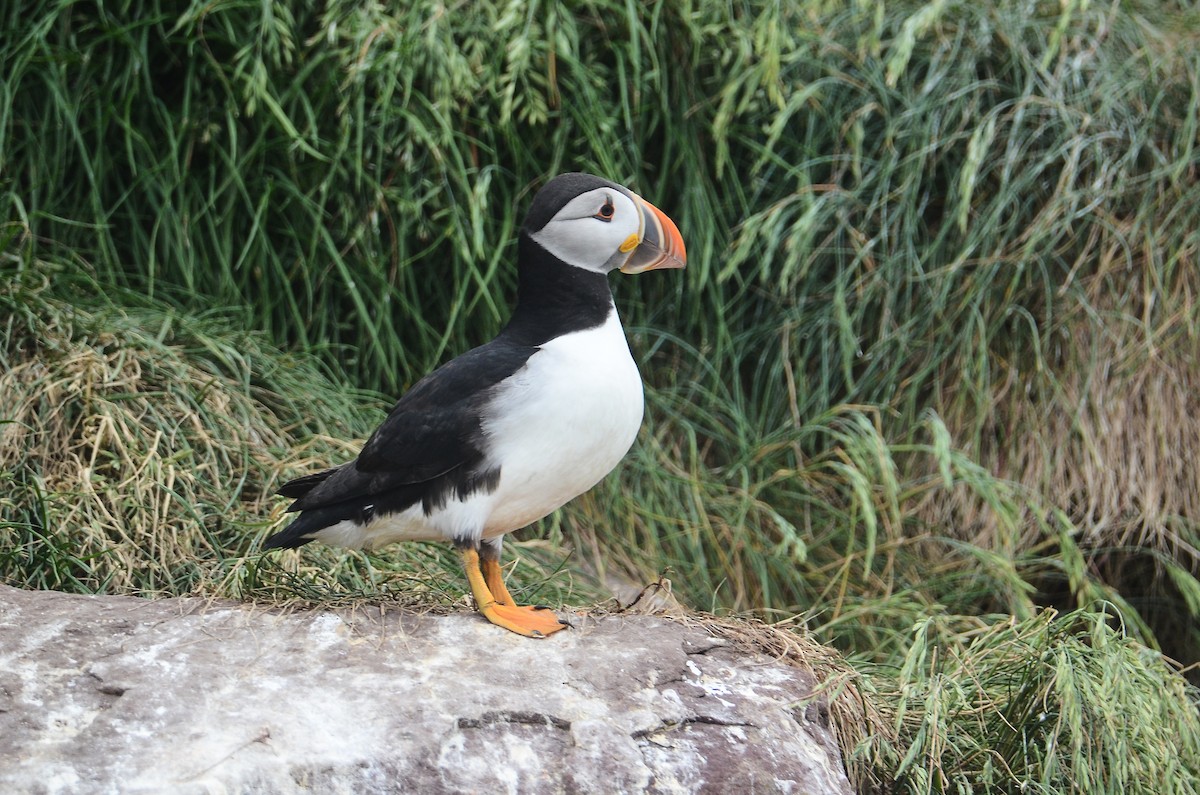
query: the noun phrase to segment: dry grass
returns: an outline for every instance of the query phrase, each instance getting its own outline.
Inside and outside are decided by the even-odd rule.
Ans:
[[[0,429],[0,469],[22,479],[2,500],[9,532],[22,532],[22,545],[58,544],[84,566],[70,576],[83,579],[88,590],[153,594],[205,591],[229,574],[223,567],[250,550],[229,531],[238,528],[247,543],[279,506],[267,498],[283,467],[300,463],[281,420],[250,382],[247,353],[253,355],[258,342],[244,335],[206,336],[201,343],[190,320],[152,311],[76,308],[35,288],[20,297],[29,310],[25,329],[8,329],[26,343],[13,347],[0,378],[0,412],[7,421]],[[43,515],[19,519],[28,506],[20,487],[46,495],[37,504]]]
[[[1200,287],[1200,272],[1196,268],[1197,241],[1192,240],[1171,251],[1156,252],[1155,257],[1172,259],[1172,267],[1149,267],[1146,259],[1104,258],[1105,265],[1081,283],[1051,345],[1042,350],[1036,365],[1013,359],[1001,362],[1002,382],[994,392],[992,410],[982,415],[951,414],[946,421],[964,441],[964,451],[1030,496],[1017,514],[1004,515],[963,488],[933,496],[923,505],[923,520],[946,529],[967,543],[995,549],[1048,549],[1062,558],[1060,567],[1045,567],[1030,579],[1043,591],[1038,600],[1067,606],[1108,600],[1129,605],[1128,621],[1141,623],[1143,637],[1185,661],[1200,657],[1200,630],[1173,605],[1200,605],[1200,562],[1195,517],[1200,516],[1200,436],[1200,336],[1190,304]],[[1180,302],[1174,312],[1161,312],[1165,294]]]
[[[366,599],[448,604],[463,598],[458,558],[445,545],[404,545],[384,556],[358,555],[321,547],[263,557],[258,542],[285,521],[286,501],[272,495],[281,480],[352,457],[387,405],[379,396],[353,393],[336,386],[315,369],[313,358],[287,356],[269,348],[258,336],[235,331],[227,320],[184,316],[124,293],[106,299],[84,270],[33,262],[14,270],[10,260],[0,292],[0,309],[9,310],[0,357],[0,570],[8,584],[75,591],[164,595],[212,594],[276,602],[343,604]],[[599,588],[589,578],[556,578],[563,554],[532,543],[514,565],[514,589],[556,602],[574,590],[590,596]]]

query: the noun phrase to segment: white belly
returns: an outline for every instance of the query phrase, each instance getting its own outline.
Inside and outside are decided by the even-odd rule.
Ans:
[[[477,492],[462,500],[453,499],[427,517],[419,504],[399,513],[376,518],[365,526],[345,520],[316,533],[315,538],[325,543],[354,548],[376,548],[395,541],[493,537],[516,530],[542,518],[596,484],[616,466],[634,442],[642,420],[644,404],[641,380],[615,311],[603,326],[558,338],[543,345],[498,393],[482,426],[488,441],[487,464],[500,467],[499,485],[492,493]]]
[[[641,379],[632,358],[615,311],[604,326],[555,339],[543,346],[497,398],[495,414],[485,422],[484,429],[492,445],[488,458],[501,463],[501,475],[493,504],[482,533],[487,538],[515,530],[541,518],[595,485],[618,464],[634,442],[642,420],[644,403]]]

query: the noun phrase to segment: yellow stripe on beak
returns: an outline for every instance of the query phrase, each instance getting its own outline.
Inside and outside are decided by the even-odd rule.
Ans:
[[[660,210],[636,194],[631,195],[641,211],[641,222],[640,239],[626,263],[620,269],[623,273],[634,274],[661,268],[683,268],[686,264],[686,250],[681,234],[673,221]],[[621,247],[622,252],[627,251],[626,247],[631,242],[627,239]]]

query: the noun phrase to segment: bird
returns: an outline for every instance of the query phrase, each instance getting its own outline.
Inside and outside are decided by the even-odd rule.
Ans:
[[[546,516],[594,486],[617,466],[634,443],[644,416],[643,384],[617,313],[608,277],[613,270],[628,274],[686,266],[686,249],[678,227],[666,214],[628,188],[590,173],[563,173],[549,180],[534,196],[517,236],[517,300],[506,325],[494,339],[440,366],[408,388],[352,461],[286,482],[277,493],[294,501],[285,510],[299,514],[288,526],[266,539],[262,548],[295,548],[312,541],[368,551],[399,541],[447,541],[458,550],[476,610],[495,625],[527,637],[541,638],[567,627],[549,607],[517,605],[505,585],[500,564],[503,537]]]

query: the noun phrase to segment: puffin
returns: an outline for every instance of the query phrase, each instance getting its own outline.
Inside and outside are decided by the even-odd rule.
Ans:
[[[666,214],[628,188],[595,175],[571,172],[553,177],[535,194],[517,237],[517,300],[508,322],[494,339],[445,363],[408,388],[352,461],[286,482],[277,493],[294,501],[285,510],[299,514],[289,525],[264,541],[264,549],[298,547],[312,541],[366,551],[399,541],[446,541],[458,550],[476,609],[491,623],[526,637],[543,638],[567,626],[549,607],[516,605],[505,585],[500,564],[503,536],[541,519],[594,486],[617,466],[634,442],[644,415],[643,385],[617,313],[607,275],[615,270],[628,274],[686,266],[685,244],[676,225]]]

